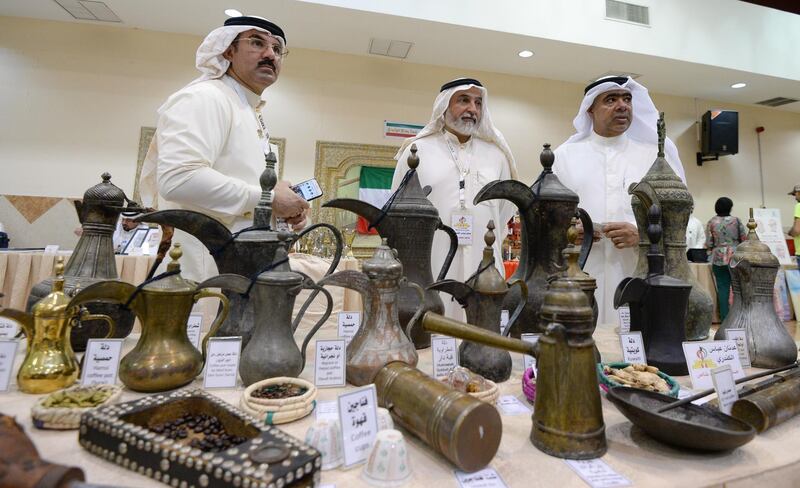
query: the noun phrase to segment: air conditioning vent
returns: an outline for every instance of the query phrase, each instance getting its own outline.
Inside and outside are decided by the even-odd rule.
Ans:
[[[755,103],[757,104],[766,106],[771,107],[776,107],[796,102],[799,100],[795,99],[783,97],[776,97],[769,99],[765,100]]]
[[[369,53],[401,59],[406,59],[409,53],[413,43],[405,41],[372,38],[370,44]]]
[[[636,24],[649,26],[649,7],[613,0],[606,0],[606,17],[610,19],[619,20]]]
[[[120,18],[104,3],[99,1],[81,0],[53,0],[76,19],[83,20],[110,22],[122,22]]]

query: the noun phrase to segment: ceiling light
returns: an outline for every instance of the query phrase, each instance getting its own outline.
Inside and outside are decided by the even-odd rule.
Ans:
[[[518,53],[518,56],[524,58],[528,58],[533,56],[534,54],[534,52],[529,50],[523,50]]]
[[[736,89],[745,87],[748,84],[741,82],[733,84],[730,87]]]
[[[227,9],[223,12],[229,17],[236,17],[243,16],[241,12],[235,9]]]

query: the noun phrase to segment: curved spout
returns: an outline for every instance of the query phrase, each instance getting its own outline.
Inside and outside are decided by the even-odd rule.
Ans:
[[[377,289],[365,273],[353,270],[345,270],[330,275],[323,278],[316,283],[320,286],[338,286],[355,290],[359,292],[363,297],[365,302],[370,302],[373,300],[379,300],[379,293]]]
[[[83,289],[72,298],[68,307],[78,307],[88,302],[99,301],[126,304],[132,294],[136,292],[136,287],[128,283],[115,280],[108,280],[95,283]],[[128,306],[133,310],[135,314],[141,318],[144,310],[140,308],[141,301],[136,297]]]
[[[0,317],[6,317],[19,323],[25,335],[28,339],[28,347],[30,347],[32,337],[34,333],[34,322],[32,314],[15,309],[5,308],[0,308]]]
[[[467,299],[470,294],[474,292],[473,288],[466,284],[452,279],[448,279],[434,282],[426,288],[428,290],[439,291],[447,293],[453,296],[457,300],[460,305],[465,306],[467,305]]]
[[[192,235],[203,243],[209,251],[213,252],[218,250],[229,241],[232,235],[225,225],[213,218],[198,212],[187,210],[174,209],[148,213],[135,217],[133,221],[153,223],[175,227]]]
[[[236,274],[228,273],[212,277],[204,281],[198,285],[198,289],[203,288],[220,288],[232,291],[241,294],[247,293],[252,280]]]
[[[473,201],[475,205],[484,201],[495,199],[505,199],[510,201],[523,211],[529,208],[532,204],[534,200],[534,195],[530,188],[523,183],[515,180],[496,180],[484,186],[476,195]]]
[[[622,280],[619,284],[614,295],[613,305],[616,309],[626,304],[631,304],[640,303],[650,286],[644,279],[638,278],[631,278],[629,277]]]
[[[370,204],[357,199],[343,198],[339,198],[328,201],[321,206],[328,208],[337,208],[350,211],[366,219],[371,224],[378,221],[382,213],[380,209]],[[375,226],[381,235],[383,235],[381,223]]]

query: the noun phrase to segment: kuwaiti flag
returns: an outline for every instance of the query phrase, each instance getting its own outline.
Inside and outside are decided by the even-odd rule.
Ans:
[[[359,193],[359,199],[378,208],[382,207],[391,195],[391,185],[394,173],[394,168],[362,166],[360,170]],[[376,229],[368,230],[370,223],[362,217],[358,217],[356,229],[358,233],[365,234],[377,234]]]

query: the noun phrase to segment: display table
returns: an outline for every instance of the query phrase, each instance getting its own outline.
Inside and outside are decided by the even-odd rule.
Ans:
[[[609,451],[602,459],[618,472],[631,480],[634,486],[657,487],[723,486],[727,487],[754,486],[758,483],[770,483],[770,488],[795,485],[800,472],[800,451],[797,439],[800,432],[800,416],[757,436],[751,443],[731,452],[706,454],[682,451],[661,444],[630,424],[606,399],[602,400]],[[14,416],[32,438],[43,457],[49,460],[82,467],[90,482],[116,486],[137,487],[165,486],[90,454],[78,445],[78,431],[45,431],[36,429],[31,425],[30,408],[39,396],[19,393],[14,379],[9,392],[0,394],[0,411]],[[490,466],[499,472],[509,487],[538,487],[583,488],[587,486],[563,460],[546,455],[534,447],[529,440],[531,425],[530,415],[508,416],[502,415],[503,433],[501,445]],[[414,472],[412,481],[403,486],[448,488],[458,486],[453,474],[453,466],[410,434],[404,433],[409,444],[410,463]],[[368,487],[360,478],[360,466],[349,470],[322,471],[322,484],[335,484],[337,488]],[[619,360],[621,355],[617,334],[611,327],[600,327],[594,335],[605,361]],[[510,380],[500,385],[501,395],[513,395],[525,402],[521,389],[522,355],[512,353],[514,369]],[[303,419],[279,427],[300,440],[314,420],[313,414]],[[210,392],[237,406],[243,387],[235,389],[217,389]],[[354,387],[321,389],[317,401],[334,400],[339,393]],[[431,351],[427,349],[420,352],[419,369],[431,372]],[[313,382],[313,352],[301,376]],[[319,332],[319,338],[334,338],[337,327],[326,326]],[[143,396],[125,389],[121,401],[131,400]],[[125,349],[133,347],[135,336],[126,340]],[[200,378],[189,386],[199,388],[203,384]],[[295,339],[300,340],[305,331],[299,329]],[[680,382],[688,386],[688,377],[683,377]],[[19,368],[21,352],[14,367]]]

